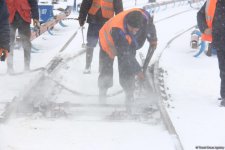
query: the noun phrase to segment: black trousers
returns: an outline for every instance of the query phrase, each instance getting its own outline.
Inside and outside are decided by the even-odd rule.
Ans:
[[[87,34],[87,47],[94,48],[97,44],[99,37],[99,31],[103,25],[99,24],[97,24],[89,23]]]
[[[106,52],[101,49],[100,48],[99,65],[99,72],[100,72],[98,80],[98,85],[100,90],[103,89],[107,89],[113,86],[113,65],[114,59],[111,59]],[[126,95],[133,95],[133,94],[135,87],[135,74],[130,73],[130,69],[132,68],[123,67],[123,65],[121,65],[121,61],[124,61],[119,58],[118,59],[119,78],[120,85],[122,86],[122,87]]]
[[[223,50],[217,49],[217,54],[219,66],[220,74],[221,82],[221,86],[220,90],[221,98],[224,98],[225,100],[225,50]]]
[[[86,69],[90,67],[91,65],[92,60],[93,56],[94,47],[96,47],[99,37],[99,30],[100,30],[102,26],[101,24],[97,24],[89,23],[87,34],[87,42],[86,47],[87,45],[86,52],[86,67],[85,67]]]
[[[24,61],[25,69],[29,69],[30,65],[31,49],[31,45],[30,38],[31,34],[30,27],[30,23],[24,21],[18,13],[16,13],[14,19],[14,20],[10,25],[10,52],[7,63],[8,65],[8,69],[12,69],[13,67],[13,54],[15,38],[16,34],[16,30],[18,29],[18,34],[19,34],[23,49],[24,49]]]

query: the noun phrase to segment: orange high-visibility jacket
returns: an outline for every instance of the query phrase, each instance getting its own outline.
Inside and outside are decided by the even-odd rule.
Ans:
[[[129,44],[131,44],[132,40],[132,39],[128,33],[127,35],[125,30],[124,23],[124,19],[127,14],[133,11],[139,11],[144,15],[145,15],[144,13],[141,9],[137,8],[132,8],[134,9],[127,10],[120,13],[106,22],[99,32],[99,38],[100,44],[103,50],[107,53],[109,57],[113,59],[117,54],[117,49],[116,51],[115,45],[113,39],[111,35],[111,31],[113,27],[119,28],[126,34],[126,38]]]
[[[28,0],[6,0],[7,6],[8,6],[9,14],[10,14],[9,19],[10,23],[12,23],[13,22],[16,11],[18,12],[23,19],[25,21],[29,23],[31,23],[31,8],[29,4]]]
[[[212,24],[215,12],[217,0],[207,0],[205,10],[206,21],[208,28],[212,29]],[[203,33],[201,37],[203,41],[213,42],[212,41],[212,35],[208,35]]]
[[[100,8],[101,8],[102,15],[103,17],[108,19],[113,17],[114,15],[114,11],[113,0],[93,0],[91,7],[92,8],[90,8],[88,13],[92,15],[95,15]]]

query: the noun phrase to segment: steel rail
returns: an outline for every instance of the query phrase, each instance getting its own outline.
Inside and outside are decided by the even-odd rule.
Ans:
[[[34,90],[39,90],[35,88],[38,87],[39,87],[48,75],[52,72],[53,72],[56,67],[60,64],[63,59],[63,58],[58,57],[54,57],[47,65],[45,68],[38,68],[35,70],[34,68],[34,71],[41,71],[37,76],[35,80],[33,81],[32,82],[26,91],[19,96],[15,96],[11,101],[10,103],[6,103],[4,112],[0,114],[0,122],[3,122],[7,120],[13,112],[17,111],[18,109],[14,106],[17,106],[15,105],[21,102],[25,99],[30,97],[32,95],[28,94],[30,93]],[[80,29],[80,26],[69,39],[62,47],[59,51],[60,52],[64,51],[75,37]],[[84,53],[86,51],[81,51],[74,57],[76,57]],[[16,75],[20,75],[23,73],[17,73],[19,74],[14,74]],[[73,56],[72,58],[68,58],[68,60],[73,59]]]
[[[165,87],[164,80],[159,79],[160,75],[159,63],[160,59],[163,54],[163,53],[169,46],[172,42],[184,34],[192,29],[194,29],[195,26],[193,26],[182,32],[183,33],[178,34],[169,40],[166,45],[155,64],[153,64],[154,66],[154,84],[155,90],[158,96],[159,96],[159,100],[157,105],[161,114],[162,118],[163,121],[168,131],[175,142],[174,145],[176,149],[177,150],[182,150],[184,149],[181,141],[178,134],[177,133],[172,121],[165,107],[164,108],[163,100],[168,99],[169,99],[169,97],[166,92],[165,89]]]

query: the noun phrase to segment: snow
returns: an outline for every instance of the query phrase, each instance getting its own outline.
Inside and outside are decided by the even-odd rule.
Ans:
[[[171,98],[163,101],[183,146],[185,150],[194,150],[196,146],[221,146],[224,150],[225,144],[225,133],[224,129],[225,123],[225,108],[219,106],[220,100],[218,102],[220,83],[218,64],[216,56],[208,57],[202,53],[198,58],[192,57],[198,51],[190,48],[190,35],[192,30],[185,31],[196,24],[196,14],[197,10],[192,9],[188,6],[172,7],[156,12],[154,18],[157,30],[158,38],[158,47],[151,61],[151,65],[160,57],[159,67],[164,69],[163,77],[167,94]],[[164,150],[174,150],[175,138],[166,129],[162,121],[152,122],[147,123],[140,121],[127,120],[121,121],[112,121],[104,119],[112,110],[108,109],[95,109],[90,107],[85,109],[74,109],[75,114],[57,118],[51,117],[45,117],[39,113],[31,114],[25,116],[22,114],[15,114],[6,122],[0,124],[0,150],[62,150],[60,149],[70,150],[74,149],[81,150],[120,150],[124,149],[135,150],[139,149],[143,150],[147,149]],[[99,47],[97,46],[94,52],[92,75],[83,75],[85,55],[79,57],[66,63],[57,73],[53,72],[49,77],[72,90],[91,95],[93,98],[74,95],[67,91],[57,91],[53,100],[59,102],[87,103],[98,104],[97,94],[98,95],[97,81],[98,73],[98,52]],[[63,28],[58,24],[53,30],[54,36],[45,33],[32,42],[33,46],[40,49],[40,52],[32,53],[31,68],[36,69],[48,65],[50,60],[56,56],[69,58],[77,54],[81,51],[82,35],[79,31],[76,37],[64,51],[59,52],[62,48],[64,43],[70,38],[79,27],[78,21],[68,20],[63,22],[68,26]],[[40,71],[11,76],[6,74],[6,62],[0,62],[0,81],[1,85],[0,96],[0,111],[4,110],[2,107],[6,102],[10,102],[15,97],[19,97],[28,91],[32,91],[31,87],[32,83],[42,75]],[[23,72],[23,50],[19,49],[14,51],[15,72]],[[114,69],[114,86],[110,89],[109,93],[113,93],[121,90],[118,80],[117,61],[115,60]],[[124,94],[118,96],[109,98],[108,103],[124,103]],[[133,2],[124,1],[126,8],[132,6]],[[148,46],[147,42],[140,51],[145,53]],[[42,89],[50,90],[53,89],[50,83]],[[168,44],[171,39],[182,32],[186,32],[178,37]],[[180,12],[184,12],[174,17],[169,17]],[[69,17],[76,17],[78,13],[74,13]],[[87,23],[84,30],[86,36],[87,27]]]
[[[92,149],[96,150],[103,149],[107,149],[112,150],[116,149],[120,150],[125,149],[141,149],[146,150],[150,147],[157,147],[160,149],[168,149],[168,145],[172,145],[170,140],[163,140],[164,144],[160,145],[158,144],[158,140],[165,139],[168,135],[164,129],[163,133],[161,127],[157,127],[153,128],[148,125],[138,123],[128,122],[119,123],[117,122],[109,122],[87,121],[75,121],[71,119],[43,120],[37,120],[17,118],[16,120],[12,120],[5,125],[1,125],[1,137],[1,141],[2,145],[1,149],[33,150],[46,149],[65,149],[69,150],[76,149],[88,150]],[[133,132],[135,129],[139,134]]]
[[[216,56],[208,57],[203,53],[198,59],[192,56],[198,52],[194,51],[190,48],[189,43],[185,43],[182,45],[178,44],[184,41],[188,41],[190,38],[184,35],[173,43],[170,48],[166,49],[166,50],[162,56],[162,60],[159,65],[167,71],[166,80],[166,86],[169,88],[167,92],[171,94],[171,100],[167,103],[171,106],[169,106],[168,110],[182,141],[188,141],[183,145],[187,149],[191,149],[196,146],[200,145],[209,146],[225,146],[225,131],[221,128],[223,128],[225,124],[225,120],[221,119],[225,115],[225,111],[223,107],[219,107],[220,101],[217,100],[219,96],[220,81],[219,74],[218,64]],[[185,35],[190,35],[191,32],[189,32]]]

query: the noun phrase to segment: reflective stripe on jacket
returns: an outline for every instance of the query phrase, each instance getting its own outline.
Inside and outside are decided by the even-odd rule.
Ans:
[[[7,6],[8,6],[9,14],[10,14],[9,19],[10,23],[12,23],[14,19],[15,13],[18,12],[23,19],[25,21],[29,23],[31,23],[31,8],[29,3],[28,0],[6,0]]]
[[[91,7],[92,8],[90,8],[88,13],[92,15],[95,15],[100,8],[101,8],[102,15],[103,17],[108,19],[113,17],[114,15],[114,11],[113,0],[93,0]]]
[[[207,0],[205,10],[205,17],[208,28],[212,29],[212,24],[215,12],[217,0]],[[201,37],[203,41],[207,41],[212,42],[212,35],[205,34],[203,33]]]
[[[141,9],[137,8],[132,8],[134,9],[127,10],[120,13],[106,22],[99,32],[99,39],[101,47],[109,56],[109,57],[113,59],[117,54],[117,50],[114,43],[113,39],[111,35],[111,29],[115,27],[121,29],[124,33],[126,39],[129,44],[131,44],[132,40],[131,36],[130,35],[126,33],[124,23],[124,19],[128,13],[132,12],[133,11],[139,11],[144,14],[144,13]]]

